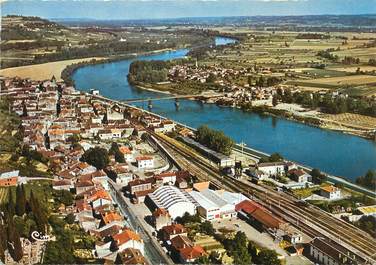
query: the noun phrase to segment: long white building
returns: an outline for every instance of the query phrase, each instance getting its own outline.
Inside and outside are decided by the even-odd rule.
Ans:
[[[194,191],[190,192],[190,194],[194,199],[199,206],[198,206],[197,210],[202,218],[206,220],[211,220],[236,217],[237,213],[235,210],[235,205],[240,202],[248,198],[239,193],[232,193],[227,191],[221,190],[213,191],[215,190],[206,189],[200,192]]]
[[[172,218],[181,217],[187,212],[193,216],[196,212],[196,203],[194,199],[185,191],[181,190],[174,186],[162,186],[157,189],[152,193],[148,195],[149,198],[157,208],[163,208],[167,210]]]

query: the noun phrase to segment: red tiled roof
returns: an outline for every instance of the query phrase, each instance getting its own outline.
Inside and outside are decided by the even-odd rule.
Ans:
[[[166,209],[162,208],[158,208],[152,213],[153,217],[155,217],[156,218],[162,216],[170,216],[169,212]]]
[[[162,228],[163,232],[164,232],[169,235],[173,235],[185,233],[187,232],[186,228],[183,225],[179,224],[170,224],[172,225],[165,226]]]
[[[197,245],[196,246],[185,248],[184,248],[180,250],[180,254],[183,260],[187,261],[190,260],[194,260],[202,256],[206,255],[206,253],[204,249],[201,246]]]
[[[119,246],[131,240],[137,241],[141,241],[141,237],[138,234],[131,230],[127,229],[122,232],[118,234],[113,236],[113,238],[118,247]]]
[[[186,236],[179,235],[171,239],[171,244],[174,249],[178,251],[179,251],[184,248],[192,247],[193,245],[192,241]]]
[[[102,214],[102,219],[105,224],[108,224],[112,222],[118,221],[122,221],[124,219],[116,212],[110,212]]]

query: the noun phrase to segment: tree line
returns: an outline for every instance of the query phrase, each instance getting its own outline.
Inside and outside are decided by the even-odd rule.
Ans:
[[[163,82],[167,80],[168,73],[168,69],[172,66],[171,62],[167,61],[157,60],[151,61],[136,61],[132,62],[129,69],[128,80],[131,83],[143,82],[146,83],[154,83]]]
[[[215,151],[222,153],[226,155],[230,155],[233,147],[234,146],[234,142],[231,138],[227,136],[221,131],[211,129],[207,126],[206,125],[202,125],[197,129],[196,134],[196,138],[198,142],[202,144]]]
[[[318,93],[303,92],[297,93],[292,93],[291,90],[287,89],[284,90],[278,89],[275,97],[285,103],[296,103],[313,109],[319,107],[320,107],[323,112],[333,114],[338,114],[347,112],[360,114],[369,116],[376,117],[376,102],[371,99],[363,98],[355,98],[351,97],[339,96],[334,97],[331,93],[327,93],[327,94],[323,96]]]
[[[4,213],[0,217],[0,259],[4,262],[4,251],[8,250],[13,260],[17,262],[21,260],[23,255],[23,251],[21,243],[21,237],[29,238],[32,231],[37,231],[45,234],[48,229],[48,223],[47,214],[43,206],[40,202],[31,189],[28,199],[26,195],[24,185],[17,185],[15,197],[13,194],[12,189],[9,189],[7,203],[0,206],[1,212]]]

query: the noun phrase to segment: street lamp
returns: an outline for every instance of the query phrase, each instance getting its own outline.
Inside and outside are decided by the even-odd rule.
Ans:
[[[241,151],[243,157],[244,151],[244,147],[248,145],[243,141],[239,143],[239,146],[241,146]]]

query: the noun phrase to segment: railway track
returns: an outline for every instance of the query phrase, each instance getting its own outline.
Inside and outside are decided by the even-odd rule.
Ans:
[[[376,254],[375,248],[376,244],[376,240],[369,235],[352,225],[342,220],[336,218],[323,211],[312,206],[306,206],[302,207],[296,199],[286,194],[280,193],[265,187],[249,183],[238,181],[223,175],[214,167],[210,165],[195,153],[186,148],[179,147],[175,144],[165,138],[153,133],[153,134],[177,160],[184,169],[188,170],[201,180],[210,180],[213,184],[219,188],[225,188],[236,192],[240,192],[249,197],[250,195],[256,198],[259,203],[282,219],[290,223],[308,235],[314,237],[326,237],[340,244],[357,255],[365,261],[376,262],[375,258]]]

